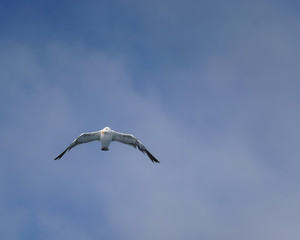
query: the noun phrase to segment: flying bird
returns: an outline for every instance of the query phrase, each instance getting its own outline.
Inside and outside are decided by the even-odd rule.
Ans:
[[[112,141],[115,141],[130,145],[134,147],[135,148],[137,147],[141,152],[146,153],[152,162],[159,163],[159,162],[146,148],[137,138],[130,134],[119,133],[119,132],[114,131],[108,127],[105,127],[105,128],[99,131],[84,133],[83,133],[76,138],[61,154],[57,156],[54,160],[58,160],[68,151],[69,151],[76,146],[80,144],[86,143],[94,141],[101,141],[101,146],[102,144],[101,150],[105,151],[109,151],[109,146]]]

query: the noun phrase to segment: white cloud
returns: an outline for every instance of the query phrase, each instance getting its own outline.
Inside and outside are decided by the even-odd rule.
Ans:
[[[299,86],[295,77],[299,71],[293,67],[299,53],[291,50],[297,48],[297,36],[291,33],[291,29],[280,30],[298,19],[286,19],[286,14],[279,9],[272,10],[279,13],[280,19],[284,20],[280,29],[267,29],[271,20],[253,28],[247,14],[243,18],[249,31],[235,32],[237,45],[195,63],[188,67],[169,66],[144,78],[156,77],[161,83],[141,92],[134,84],[126,56],[115,57],[78,45],[53,44],[37,54],[35,50],[29,48],[1,49],[1,63],[6,63],[5,70],[0,73],[6,90],[0,93],[12,107],[2,103],[3,114],[1,132],[5,140],[1,145],[2,158],[0,162],[0,208],[3,215],[0,226],[4,238],[18,239],[31,221],[33,230],[38,227],[42,238],[94,239],[104,237],[118,239],[267,239],[296,238],[299,234],[298,226],[299,218],[297,183],[299,179],[297,158],[299,151],[295,142],[299,142],[298,121],[300,115],[297,107]],[[161,162],[160,166],[153,164],[137,150],[117,143],[112,144],[110,152],[102,152],[96,142],[73,149],[59,161],[51,160],[82,131],[91,131],[101,128],[107,125],[118,131],[131,132],[137,136]],[[291,66],[279,58],[282,54],[291,62]],[[272,36],[280,36],[283,32],[287,36],[272,41]],[[283,82],[282,76],[289,76]],[[259,39],[254,37],[259,33]]]

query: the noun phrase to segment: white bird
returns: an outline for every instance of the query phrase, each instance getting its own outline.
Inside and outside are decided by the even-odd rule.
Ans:
[[[101,150],[105,151],[109,151],[109,146],[112,141],[116,141],[133,146],[134,148],[138,147],[138,148],[141,152],[146,153],[153,163],[154,162],[159,163],[159,162],[146,148],[137,138],[132,135],[128,134],[121,133],[114,131],[108,127],[105,127],[105,128],[99,131],[86,133],[83,133],[76,138],[61,154],[57,156],[54,160],[57,160],[61,158],[66,152],[71,150],[74,147],[80,144],[86,143],[94,141],[101,141],[102,146]]]

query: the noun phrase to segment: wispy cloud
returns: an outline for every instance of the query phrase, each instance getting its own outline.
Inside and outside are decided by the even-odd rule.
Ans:
[[[135,19],[141,20],[117,35],[107,36],[99,45],[89,44],[86,36],[67,43],[59,34],[36,46],[33,41],[21,43],[15,39],[9,45],[5,36],[0,43],[1,113],[0,207],[2,215],[0,222],[0,239],[51,239],[55,238],[90,239],[221,239],[297,239],[299,216],[297,183],[299,179],[298,146],[300,135],[298,128],[300,113],[298,109],[299,70],[297,65],[299,34],[294,31],[300,20],[284,3],[262,2],[243,4],[230,1],[228,6],[220,2],[189,5],[176,2],[170,7],[169,1],[163,1],[158,9],[155,1],[145,8],[132,0],[126,6],[132,11],[122,16],[126,24]],[[113,143],[109,152],[102,152],[96,142],[73,149],[60,161],[51,160],[81,132],[100,129],[107,125],[118,131],[134,133],[160,161],[161,165],[154,165],[138,151],[128,146]],[[115,36],[124,39],[135,39],[137,48],[118,45]],[[85,6],[84,12],[91,13],[87,21],[98,20],[94,11]],[[121,28],[117,17],[109,25],[117,24],[109,33]],[[77,35],[72,31],[67,39]]]

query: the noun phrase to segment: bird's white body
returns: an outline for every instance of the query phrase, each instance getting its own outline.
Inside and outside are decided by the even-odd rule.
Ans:
[[[101,149],[104,151],[105,151],[109,150],[109,146],[112,141],[112,130],[109,128],[108,127],[104,128],[104,129],[100,131],[100,139],[102,147]]]
[[[151,160],[152,162],[156,162],[159,163],[159,162],[146,148],[139,140],[132,135],[128,134],[120,133],[112,130],[108,127],[105,127],[105,128],[99,131],[94,132],[84,133],[79,136],[58,156],[54,159],[56,160],[60,159],[66,152],[71,150],[74,147],[80,144],[86,143],[94,141],[101,141],[102,148],[100,148],[104,151],[108,151],[109,150],[109,146],[112,141],[116,141],[133,146],[133,147],[137,148],[144,153],[146,153]]]

